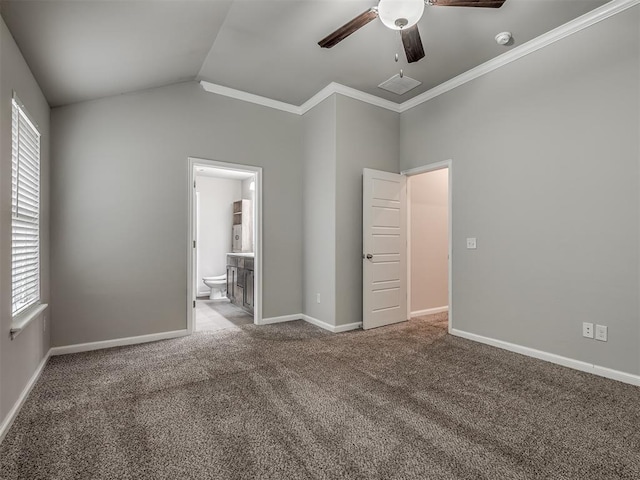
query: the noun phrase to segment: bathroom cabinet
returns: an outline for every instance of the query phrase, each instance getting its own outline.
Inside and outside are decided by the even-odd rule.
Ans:
[[[244,199],[233,202],[233,215],[232,238],[232,252],[253,252],[253,210],[251,200]]]
[[[254,308],[254,270],[245,269],[245,282],[243,304],[244,308],[252,312],[253,312]]]
[[[232,266],[227,264],[227,285],[226,294],[229,299],[232,303],[235,303],[235,288],[237,273],[237,267]]]
[[[253,256],[238,254],[227,254],[227,296],[232,303],[242,308],[253,315],[254,305],[254,260]]]

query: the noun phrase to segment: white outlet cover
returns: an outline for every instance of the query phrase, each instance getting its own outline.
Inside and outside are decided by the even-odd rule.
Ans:
[[[590,338],[594,338],[594,332],[593,323],[584,322],[583,325],[583,337]]]
[[[603,341],[607,341],[608,334],[608,330],[607,326],[597,325],[596,324],[595,335],[596,340]]]
[[[476,249],[477,247],[477,242],[475,237],[471,237],[466,239],[467,245],[467,249]]]

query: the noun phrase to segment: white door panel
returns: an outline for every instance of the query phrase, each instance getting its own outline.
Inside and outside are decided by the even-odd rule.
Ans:
[[[383,255],[399,257],[398,251],[402,248],[401,241],[398,235],[378,234],[377,236],[374,232],[372,240],[371,253],[375,255]]]
[[[400,227],[400,211],[398,208],[380,207],[373,207],[373,215],[374,227],[387,228],[389,227],[398,228]]]
[[[401,198],[400,193],[397,188],[397,180],[390,180],[379,178],[372,178],[372,197],[374,200],[378,200],[400,202]],[[372,169],[364,169],[368,171]],[[386,171],[381,173],[387,173]]]
[[[399,290],[401,290],[397,287],[395,288],[388,288],[381,290],[374,290],[373,295],[373,303],[372,307],[374,312],[391,308],[395,309],[399,307],[400,303],[400,295]]]
[[[372,267],[373,282],[374,284],[396,280],[400,277],[400,269],[399,262],[390,261],[388,262],[375,262]]]
[[[368,169],[364,169],[363,176],[363,328],[367,329],[407,320],[406,287],[407,272],[406,259],[407,240],[406,215],[406,178],[402,175]]]

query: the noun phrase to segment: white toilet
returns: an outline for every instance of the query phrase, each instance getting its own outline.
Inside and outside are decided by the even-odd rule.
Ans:
[[[226,299],[226,274],[221,275],[209,277],[203,277],[203,283],[212,290],[209,298],[212,300],[219,300]]]

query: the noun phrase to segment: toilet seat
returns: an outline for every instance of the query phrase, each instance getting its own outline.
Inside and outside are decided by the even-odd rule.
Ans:
[[[223,275],[207,277],[203,277],[203,282],[217,283],[220,282],[226,282],[226,274],[223,274]]]

